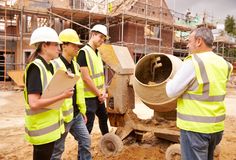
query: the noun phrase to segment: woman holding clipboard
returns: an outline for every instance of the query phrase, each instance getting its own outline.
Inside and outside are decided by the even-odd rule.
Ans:
[[[42,98],[41,96],[44,90],[51,79],[53,74],[53,70],[49,61],[59,56],[59,43],[61,43],[55,30],[51,28],[47,27],[40,27],[35,30],[32,34],[30,40],[30,45],[34,45],[36,49],[34,53],[29,57],[29,63],[26,67],[24,76],[25,86],[24,91],[25,103],[26,101],[25,110],[26,111],[25,118],[25,130],[26,134],[25,137],[27,141],[33,144],[33,160],[49,160],[52,154],[54,146],[54,142],[61,137],[61,136],[65,131],[62,113],[61,109],[47,109],[46,107],[58,101],[66,98],[70,98],[73,94],[73,88],[65,91],[59,95],[49,98]]]

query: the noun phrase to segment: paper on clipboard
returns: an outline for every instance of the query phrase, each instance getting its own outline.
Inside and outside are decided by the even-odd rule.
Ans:
[[[75,75],[72,73],[69,74],[65,71],[60,69],[56,71],[56,72],[49,83],[46,88],[43,92],[42,94],[42,98],[50,98],[59,95],[65,91],[66,90],[74,87],[79,78],[79,76]],[[60,107],[64,101],[64,99],[59,101],[58,101],[46,107],[47,108],[52,109],[56,109]]]

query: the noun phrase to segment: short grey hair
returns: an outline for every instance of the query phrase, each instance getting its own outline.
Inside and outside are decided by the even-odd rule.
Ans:
[[[199,38],[203,38],[202,39],[207,46],[211,48],[213,45],[214,38],[212,32],[209,28],[203,27],[199,27],[201,28],[197,28],[191,32],[194,32],[195,34],[195,39]]]

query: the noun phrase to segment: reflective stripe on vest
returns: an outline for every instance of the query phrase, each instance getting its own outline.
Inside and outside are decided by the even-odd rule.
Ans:
[[[191,55],[194,66],[196,77],[193,84],[189,87],[185,93],[178,99],[177,104],[178,104],[177,111],[177,126],[181,129],[195,132],[204,133],[213,133],[218,132],[224,130],[225,111],[225,107],[224,100],[226,92],[226,82],[231,70],[231,66],[227,64],[223,58],[216,55],[212,52],[207,52],[201,54]],[[208,61],[212,59],[215,59],[221,67],[217,69],[217,65]]]
[[[34,115],[42,113],[50,110],[51,109],[39,109],[35,110],[29,109],[25,109],[26,115]]]
[[[39,61],[35,61],[33,62],[40,66],[42,71],[43,71],[43,79],[42,88],[43,86],[42,90],[44,90],[45,89],[47,84],[48,84],[48,81],[46,73],[44,69],[42,68],[44,68],[41,63],[37,62]]]
[[[203,94],[201,95],[191,94],[187,93],[182,96],[183,99],[187,99],[200,101],[217,102],[223,101],[225,97],[225,95],[214,96],[210,96],[209,93],[210,88],[209,90],[210,85],[209,84],[209,80],[207,74],[206,69],[204,65],[202,60],[196,55],[193,55],[197,62],[199,66],[200,72],[203,82]],[[224,115],[213,117],[198,116],[188,115],[178,113],[177,116],[179,118],[183,120],[189,120],[195,122],[203,122],[208,123],[207,121],[204,120],[211,118],[215,120],[219,120],[221,121],[213,122],[215,123],[223,121],[225,119],[225,115]],[[227,62],[228,68],[228,75],[229,75],[231,68],[231,67]],[[208,122],[210,123],[214,123],[212,122]]]
[[[214,117],[200,116],[188,115],[177,112],[177,117],[183,120],[195,122],[208,123],[214,123],[223,122],[221,121],[225,120],[225,115],[221,115],[221,116]]]
[[[86,110],[84,95],[84,87],[82,79],[80,78],[76,83],[76,88],[75,93],[76,91],[76,104],[78,105],[79,109],[82,114],[85,114]],[[68,123],[69,122],[73,119],[73,114],[74,110],[73,107],[73,103],[72,99],[66,99],[62,105],[62,111],[64,119],[64,121]],[[51,61],[55,70],[55,71],[59,69],[67,70],[65,65],[61,58],[54,59],[56,60]],[[72,60],[72,64],[73,64],[75,70],[75,74],[81,77],[80,72],[80,68],[79,64],[75,61]]]
[[[95,71],[92,58],[90,54],[89,55],[89,51],[85,48],[84,48],[88,54],[87,54],[89,58],[89,62],[91,67],[92,75],[90,77],[93,79],[98,78],[104,75],[103,72],[95,74]]]
[[[55,60],[53,60],[52,63],[54,63],[56,68],[54,69],[57,70],[61,67],[60,66],[59,63]]]
[[[39,61],[34,61],[34,63],[38,65],[41,69],[40,69],[42,72],[43,77],[41,78],[43,78],[42,85],[42,89],[43,91],[46,87],[48,83],[48,81],[46,73],[44,69],[42,68],[44,68],[41,63],[37,62]],[[34,115],[49,111],[50,109],[43,108],[35,110],[34,110],[30,108],[28,109],[29,108],[25,109],[26,114],[29,115]]]
[[[56,68],[54,69],[59,70],[57,69],[61,68],[59,63],[55,60],[53,60],[52,63],[54,63]],[[80,69],[80,67],[78,63],[76,63],[77,70],[79,71]],[[73,64],[75,63],[73,62],[72,62]]]
[[[89,71],[89,75],[92,80],[94,84],[99,90],[103,90],[104,88],[104,77],[103,66],[101,58],[99,53],[96,54],[93,49],[88,46],[86,46],[81,49],[84,50]],[[87,98],[96,97],[96,96],[90,89],[86,87],[86,84],[84,88],[85,96]]]
[[[99,88],[97,89],[103,89],[104,85],[100,85],[95,87]],[[85,92],[90,91],[88,88],[84,88],[84,90]]]
[[[209,90],[210,84],[209,86],[209,81],[205,67],[202,61],[197,55],[193,55],[197,62],[198,62],[202,79],[203,81],[203,94],[201,95],[190,94],[188,93],[184,94],[182,98],[185,99],[187,99],[201,101],[216,102],[223,101],[225,97],[225,93],[224,95],[214,96],[210,96],[209,93],[210,88]],[[231,67],[227,62],[228,68],[228,75],[229,75],[231,68]]]
[[[59,139],[64,132],[65,131],[64,127],[64,123],[62,117],[62,111],[59,109],[48,109],[44,108],[38,109],[31,109],[29,105],[28,100],[27,85],[24,90],[24,93],[26,102],[25,113],[26,111],[25,120],[25,136],[26,140],[35,145],[39,145],[49,143]],[[48,83],[52,77],[52,74],[46,68],[43,63],[40,59],[36,59],[31,63],[33,63],[39,68],[40,72],[40,76],[42,88],[42,91],[44,91]],[[31,64],[30,64],[26,66],[25,75],[25,81],[27,78],[27,73],[28,69]]]
[[[69,99],[65,99],[61,107],[62,107],[62,112],[64,119],[65,122],[68,123],[73,119],[73,107],[72,100],[71,98]],[[55,65],[55,70],[54,68],[55,73],[58,69],[62,68],[63,70],[67,70],[66,67],[60,58],[59,56],[59,58],[52,60],[51,63]],[[58,61],[58,60],[61,61],[61,66]],[[66,107],[68,106],[71,108]],[[69,105],[67,104],[70,103]]]
[[[73,108],[68,109],[70,110],[64,111],[63,112],[63,116],[65,116],[65,117],[73,113]]]
[[[34,136],[40,136],[51,132],[60,128],[60,127],[63,122],[63,120],[60,121],[50,126],[46,127],[42,129],[37,130],[33,130],[29,131],[26,127],[25,129],[25,131],[29,136],[33,137]]]

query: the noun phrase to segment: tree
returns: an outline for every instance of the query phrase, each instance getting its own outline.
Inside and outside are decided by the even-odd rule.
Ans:
[[[236,25],[235,20],[233,16],[228,15],[225,20],[225,30],[226,32],[231,34],[236,35]]]

